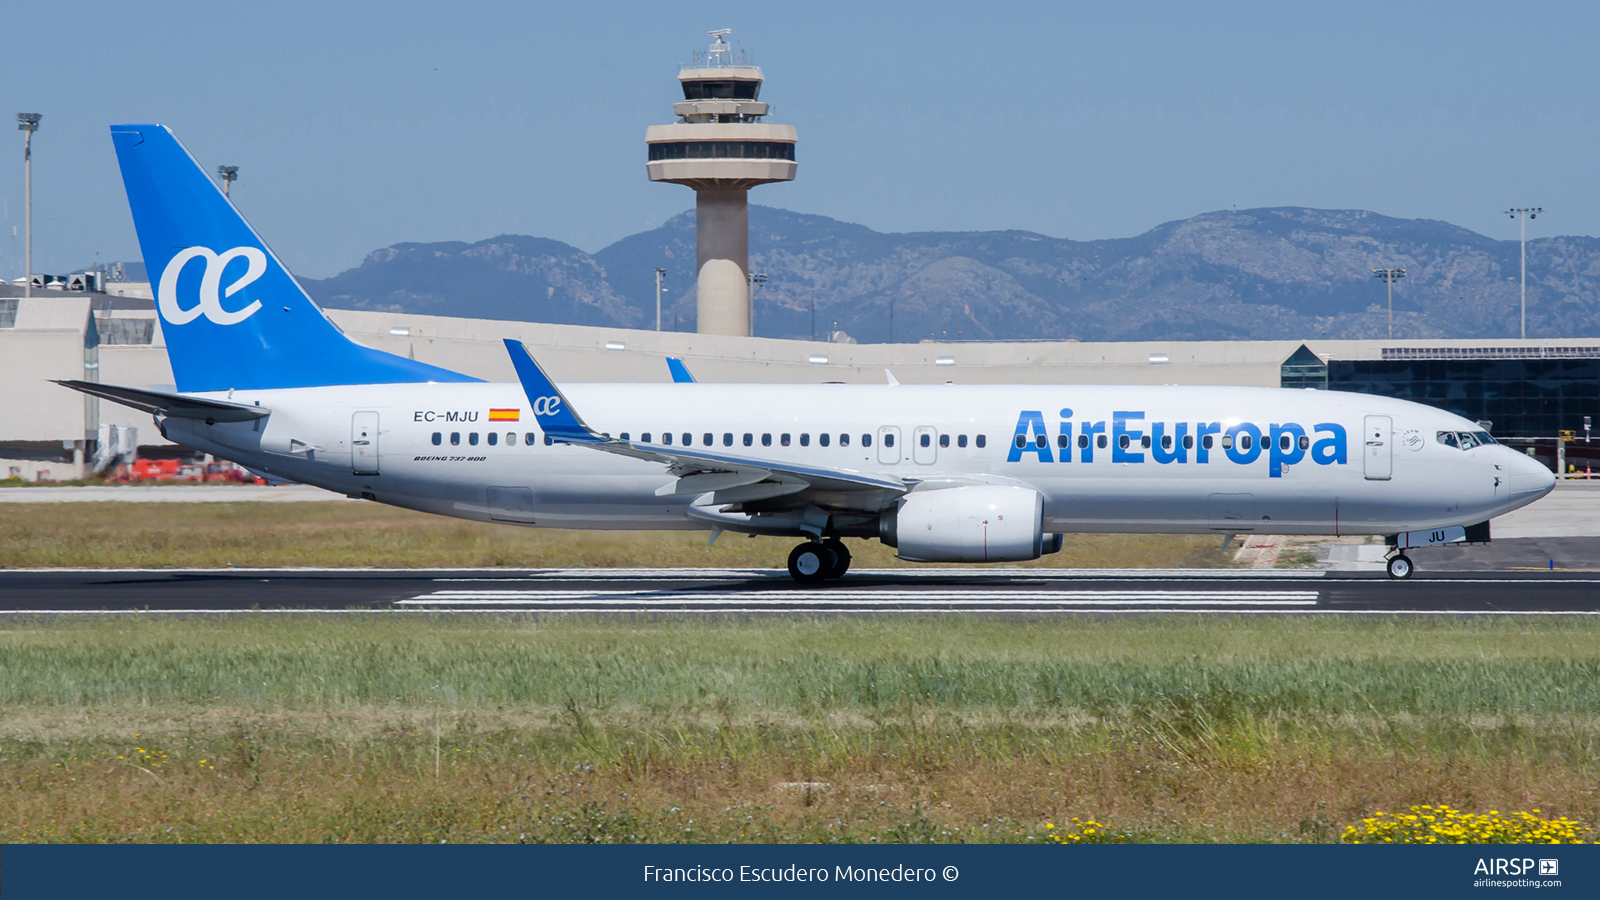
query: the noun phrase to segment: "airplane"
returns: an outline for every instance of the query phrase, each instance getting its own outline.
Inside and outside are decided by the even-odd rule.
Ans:
[[[718,384],[695,382],[678,359],[669,364],[672,384],[556,384],[518,341],[505,342],[519,381],[493,383],[363,346],[330,321],[172,133],[164,126],[134,124],[110,129],[141,248],[151,274],[176,387],[170,391],[65,380],[60,384],[150,412],[165,438],[272,476],[399,507],[478,521],[567,529],[701,530],[799,538],[786,563],[796,582],[811,583],[843,577],[852,559],[845,539],[877,539],[911,562],[1025,562],[1056,551],[1074,533],[1177,533],[1384,536],[1390,577],[1409,578],[1412,548],[1489,540],[1489,521],[1551,492],[1553,472],[1499,443],[1479,424],[1428,406],[1365,394],[1252,387],[900,384],[889,373],[884,384]]]

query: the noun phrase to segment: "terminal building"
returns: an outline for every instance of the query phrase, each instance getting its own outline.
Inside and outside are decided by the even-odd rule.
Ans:
[[[1531,450],[1554,467],[1560,432],[1573,432],[1564,455],[1581,472],[1600,449],[1590,450],[1584,425],[1600,415],[1600,340],[1306,341],[1193,342],[1179,341],[1100,342],[1054,341],[850,344],[458,318],[333,309],[327,315],[351,337],[376,348],[493,381],[516,380],[501,340],[508,337],[524,341],[556,380],[669,382],[664,356],[681,357],[700,381],[758,383],[885,383],[887,371],[904,383],[993,383],[1072,384],[1229,385],[1346,390],[1410,399],[1482,421],[1503,441]],[[135,430],[142,455],[171,456],[185,451],[162,440],[147,415],[52,384],[50,379],[82,379],[171,391],[174,383],[153,301],[147,299],[45,290],[30,298],[0,297],[0,477],[51,480],[72,479],[93,465],[108,426]]]

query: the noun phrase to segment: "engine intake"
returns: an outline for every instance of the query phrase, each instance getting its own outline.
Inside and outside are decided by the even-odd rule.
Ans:
[[[1038,559],[1042,551],[1053,552],[1061,546],[1059,536],[1042,534],[1043,497],[1037,490],[1007,486],[969,486],[914,492],[901,500],[896,510],[885,513],[880,521],[880,538],[886,545],[898,547],[900,559],[922,562],[1000,562]]]

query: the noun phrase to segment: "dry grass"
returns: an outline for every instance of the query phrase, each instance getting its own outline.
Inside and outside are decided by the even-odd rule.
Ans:
[[[374,616],[9,621],[0,635],[0,841],[1037,841],[1045,822],[1094,817],[1152,841],[1325,841],[1372,812],[1441,801],[1468,810],[1535,808],[1594,824],[1600,815],[1600,623],[1573,619],[1128,618],[1006,622],[980,620],[780,619],[722,623],[518,616]]]
[[[608,567],[641,566],[782,567],[795,540],[726,535],[708,549],[706,532],[597,532],[545,530],[468,522],[367,503],[0,503],[0,567],[223,567],[365,566],[382,567]],[[1231,565],[1231,555],[1220,552],[1218,537],[1199,535],[1073,535],[1062,552],[1025,565],[1078,568],[1120,568]],[[906,566],[877,541],[849,541],[857,567]]]

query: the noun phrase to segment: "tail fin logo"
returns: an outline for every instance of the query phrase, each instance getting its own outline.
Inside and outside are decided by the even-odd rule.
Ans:
[[[214,324],[225,326],[237,324],[247,319],[262,307],[259,299],[237,310],[229,311],[222,306],[222,298],[231,296],[260,278],[267,271],[266,255],[259,248],[240,246],[219,254],[204,246],[192,246],[176,254],[162,272],[158,290],[158,305],[162,318],[169,324],[175,326],[185,325],[202,315]],[[178,295],[179,276],[186,265],[194,259],[204,259],[205,270],[200,283],[198,302],[187,310],[180,305]],[[241,258],[247,260],[247,270],[224,290],[220,287],[224,271],[230,262]]]

